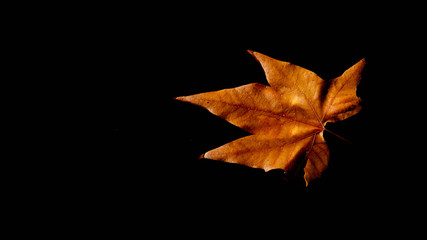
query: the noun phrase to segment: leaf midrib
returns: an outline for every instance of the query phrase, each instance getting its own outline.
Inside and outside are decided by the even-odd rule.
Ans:
[[[322,127],[317,126],[309,123],[298,120],[296,118],[292,118],[287,116],[283,114],[279,114],[271,111],[265,110],[260,109],[247,106],[240,104],[236,104],[224,101],[214,99],[200,98],[203,99],[205,101],[218,102],[229,105],[247,109],[249,110],[261,112],[275,116],[281,118],[283,118],[300,123],[306,125],[313,127],[320,130],[323,130],[323,124],[321,125]]]

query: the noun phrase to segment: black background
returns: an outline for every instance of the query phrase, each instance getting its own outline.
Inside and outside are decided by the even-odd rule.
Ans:
[[[309,10],[302,6],[271,6],[264,9],[259,6],[209,7],[192,10],[194,6],[185,6],[161,8],[97,5],[69,12],[59,11],[39,22],[27,22],[27,38],[36,39],[29,44],[20,44],[30,49],[27,61],[41,64],[32,72],[50,80],[30,84],[46,87],[50,95],[37,94],[45,98],[40,102],[29,102],[36,107],[34,116],[42,116],[31,124],[36,131],[28,141],[35,143],[36,149],[54,160],[30,162],[28,166],[36,166],[49,173],[44,177],[49,193],[56,196],[48,202],[59,202],[82,221],[89,224],[137,229],[145,222],[169,226],[168,230],[186,233],[192,229],[202,229],[213,234],[224,226],[230,228],[242,222],[237,229],[248,232],[263,223],[268,227],[287,233],[296,231],[291,226],[321,225],[328,234],[343,226],[353,231],[369,232],[385,222],[397,224],[406,217],[423,209],[423,139],[422,127],[422,109],[417,107],[423,102],[421,75],[413,73],[420,66],[417,59],[423,56],[420,48],[416,45],[417,31],[386,14],[376,18],[379,10],[367,5],[352,6],[352,11],[338,11],[334,5],[332,11]],[[255,82],[268,84],[261,66],[247,52],[248,48],[280,60],[291,62],[314,72],[325,80],[337,77],[363,57],[368,61],[356,93],[362,100],[362,112],[341,122],[327,124],[327,128],[353,143],[349,144],[328,133],[324,136],[330,150],[330,164],[320,179],[314,181],[304,189],[285,179],[281,170],[264,171],[247,167],[197,158],[207,151],[249,134],[197,106],[173,100],[174,97],[235,87]],[[39,139],[48,132],[43,126],[51,128],[53,133],[46,142]],[[184,227],[174,227],[185,220]],[[45,111],[39,107],[48,105]]]
[[[267,213],[268,220],[277,215],[302,216],[308,212],[318,217],[336,214],[338,219],[356,219],[368,216],[367,225],[375,225],[378,218],[386,218],[407,209],[396,205],[395,199],[399,196],[410,196],[418,192],[411,177],[412,166],[401,161],[413,162],[411,151],[407,152],[395,111],[396,106],[404,111],[407,105],[400,105],[394,94],[405,90],[395,83],[400,80],[396,69],[401,68],[401,63],[394,61],[400,54],[388,40],[397,34],[393,29],[369,27],[370,22],[350,21],[330,27],[330,22],[301,22],[294,26],[294,20],[274,19],[283,23],[270,26],[263,22],[241,20],[236,23],[209,21],[198,24],[192,20],[151,27],[156,28],[147,38],[148,44],[139,39],[131,42],[131,48],[123,41],[124,53],[116,53],[121,60],[108,67],[116,76],[107,75],[107,86],[108,112],[111,141],[106,151],[118,154],[101,163],[112,172],[105,175],[120,193],[139,192],[135,196],[141,197],[140,193],[150,189],[155,191],[139,199],[154,198],[175,217],[188,214],[203,219],[219,216],[223,218],[240,214]],[[257,51],[281,60],[288,61],[313,71],[324,79],[330,79],[338,76],[362,58],[366,58],[367,64],[357,91],[362,100],[363,110],[355,116],[341,122],[328,124],[327,128],[349,140],[351,145],[327,133],[325,137],[330,150],[330,165],[321,178],[315,181],[306,189],[295,189],[291,183],[283,179],[280,170],[271,172],[207,160],[198,160],[198,156],[209,150],[246,135],[244,131],[211,114],[202,108],[173,100],[174,97],[235,87],[254,82],[267,84],[262,68],[245,50]],[[411,95],[404,93],[405,98]]]
[[[400,78],[403,58],[394,38],[400,34],[395,28],[355,17],[337,24],[335,17],[320,21],[306,21],[277,17],[258,19],[251,14],[229,19],[232,14],[226,19],[199,16],[179,21],[170,20],[158,25],[150,23],[140,28],[127,27],[114,29],[111,38],[99,52],[106,55],[106,65],[101,66],[100,88],[104,90],[102,102],[106,115],[108,131],[106,143],[101,151],[107,158],[99,160],[104,191],[113,195],[124,204],[129,200],[134,204],[149,199],[166,213],[160,215],[178,221],[183,216],[190,216],[193,224],[220,217],[225,221],[234,217],[251,219],[252,214],[269,220],[282,215],[286,219],[334,217],[333,225],[347,225],[348,221],[364,218],[363,228],[377,226],[378,219],[390,221],[398,214],[411,212],[408,199],[416,199],[419,193],[418,177],[413,177],[414,157],[407,147],[405,131],[398,119],[402,112],[410,111],[407,104],[400,104],[401,99],[412,97],[401,84],[406,81]],[[327,128],[353,143],[349,144],[325,132],[325,137],[330,150],[330,165],[321,178],[310,184],[307,189],[300,189],[283,178],[283,172],[276,170],[266,173],[262,170],[208,160],[199,160],[198,156],[209,150],[249,134],[201,108],[174,100],[174,97],[235,87],[254,82],[267,84],[262,68],[246,50],[258,51],[274,58],[294,63],[316,73],[325,80],[337,77],[362,58],[366,58],[367,64],[357,91],[363,110],[358,114],[342,122],[328,124]],[[405,198],[405,205],[399,202],[401,198]]]

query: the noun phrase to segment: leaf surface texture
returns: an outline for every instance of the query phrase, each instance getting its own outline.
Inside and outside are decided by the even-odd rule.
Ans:
[[[329,149],[323,137],[324,127],[327,122],[334,122],[343,120],[356,114],[361,110],[360,99],[356,94],[356,88],[361,78],[362,71],[366,63],[364,58],[348,69],[339,77],[325,81],[311,71],[288,62],[280,61],[257,52],[248,51],[261,65],[265,73],[269,86],[257,83],[253,83],[234,88],[179,97],[176,99],[204,107],[212,113],[247,131],[253,135],[241,138],[209,151],[204,154],[204,158],[240,164],[255,168],[261,168],[267,171],[273,169],[283,169],[288,174],[296,176],[303,176],[307,186],[313,180],[320,177],[322,172],[327,168],[329,159]]]

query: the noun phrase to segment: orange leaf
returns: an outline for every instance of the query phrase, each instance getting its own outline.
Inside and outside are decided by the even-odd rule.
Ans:
[[[327,168],[329,159],[329,151],[323,135],[326,122],[334,122],[343,120],[357,113],[362,109],[359,105],[360,99],[356,95],[356,88],[361,77],[361,73],[365,65],[365,60],[363,59],[343,73],[340,77],[327,81],[322,79],[314,73],[291,63],[277,60],[257,52],[249,51],[261,65],[265,72],[267,80],[270,86],[254,83],[234,88],[180,97],[176,99],[202,106],[214,114],[247,131],[253,135],[238,139],[205,153],[202,157],[221,161],[240,164],[256,168],[261,168],[267,171],[271,169],[284,169],[287,174],[297,177],[303,175],[307,186],[314,179],[320,177],[322,172]]]

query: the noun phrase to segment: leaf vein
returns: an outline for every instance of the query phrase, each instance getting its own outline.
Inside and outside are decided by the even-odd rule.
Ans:
[[[266,110],[264,110],[247,106],[240,104],[236,104],[224,101],[213,99],[211,99],[201,98],[201,100],[213,102],[219,102],[223,104],[229,105],[240,108],[244,108],[248,110],[254,111],[261,112],[274,117],[277,119],[283,118],[289,120],[296,122],[314,127],[319,129],[319,126],[314,125],[300,120],[297,120],[295,116],[295,118],[289,117],[284,114],[281,114]]]

